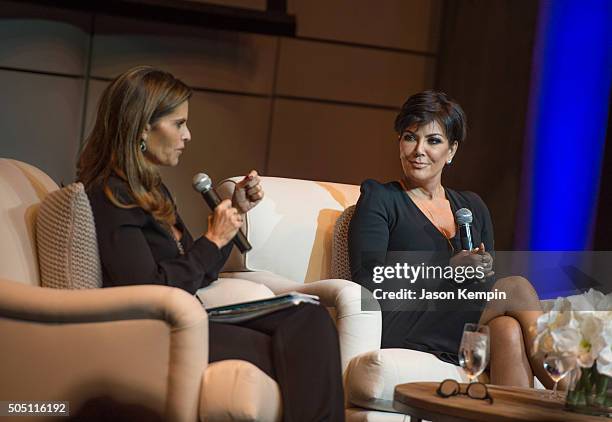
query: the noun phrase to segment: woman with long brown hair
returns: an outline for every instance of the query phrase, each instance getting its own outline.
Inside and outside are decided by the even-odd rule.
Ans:
[[[190,90],[186,85],[169,73],[151,67],[143,66],[131,69],[114,79],[105,90],[100,101],[96,122],[78,161],[78,178],[85,186],[94,214],[105,287],[139,284],[160,284],[180,288],[193,294],[216,279],[231,250],[231,241],[243,223],[243,215],[262,200],[263,192],[257,172],[253,170],[237,184],[232,200],[225,200],[215,209],[206,232],[194,240],[179,215],[170,193],[162,181],[159,166],[176,166],[192,136],[187,126]],[[344,421],[343,394],[337,332],[324,307],[308,304],[301,305],[273,313],[238,325],[209,323],[209,361],[240,359],[250,361],[279,383],[283,401],[283,421]]]

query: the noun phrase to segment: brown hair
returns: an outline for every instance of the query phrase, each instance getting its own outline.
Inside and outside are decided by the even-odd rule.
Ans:
[[[147,66],[141,66],[130,69],[116,78],[105,89],[100,100],[95,125],[80,155],[77,167],[77,177],[87,189],[101,184],[106,195],[117,207],[128,208],[139,207],[152,214],[157,221],[168,227],[175,224],[176,217],[172,201],[164,194],[158,169],[145,158],[140,148],[141,137],[147,123],[153,126],[160,118],[171,113],[181,104],[190,98],[191,90],[182,82],[169,73]],[[108,179],[113,173],[123,179],[128,183],[134,203],[121,203],[108,186]]]

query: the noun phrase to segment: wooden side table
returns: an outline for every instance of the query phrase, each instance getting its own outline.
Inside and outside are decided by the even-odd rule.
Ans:
[[[465,395],[459,395],[446,398],[440,397],[435,393],[440,383],[434,382],[419,382],[396,385],[395,390],[393,407],[400,412],[411,416],[411,422],[420,422],[424,420],[438,422],[605,422],[607,418],[584,415],[563,410],[563,400],[553,400],[548,397],[551,391],[524,388],[487,385],[490,394],[494,400],[493,405],[484,400],[472,399]],[[465,386],[461,389],[465,392]]]

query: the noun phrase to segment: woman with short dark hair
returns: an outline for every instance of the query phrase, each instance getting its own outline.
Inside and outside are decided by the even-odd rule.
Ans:
[[[85,186],[93,210],[101,261],[104,287],[140,284],[158,284],[181,288],[193,294],[216,279],[232,248],[231,241],[243,223],[243,216],[264,197],[258,173],[253,170],[241,181],[237,183],[232,200],[225,200],[215,209],[206,232],[194,240],[179,215],[170,193],[162,182],[159,170],[160,166],[176,166],[192,136],[187,126],[190,89],[171,74],[148,66],[141,66],[129,70],[116,78],[106,87],[101,98],[95,125],[78,161],[78,178]],[[344,421],[344,407],[338,338],[334,324],[324,307],[310,304],[301,304],[235,325],[209,323],[209,362],[238,358],[252,362],[279,384],[282,398],[283,421]]]
[[[458,352],[464,324],[469,322],[489,325],[491,334],[490,378],[492,383],[525,386],[533,386],[533,373],[546,385],[552,385],[552,381],[545,372],[540,359],[531,357],[534,334],[530,329],[542,312],[537,294],[529,282],[521,277],[507,277],[496,281],[493,270],[494,235],[489,209],[477,194],[467,191],[456,191],[442,185],[441,177],[445,167],[451,165],[459,147],[466,137],[466,119],[462,108],[445,94],[437,91],[424,91],[410,97],[403,105],[395,121],[395,128],[398,134],[398,147],[403,176],[401,180],[383,184],[368,179],[361,184],[361,193],[349,230],[349,248],[352,279],[372,291],[399,288],[415,289],[415,297],[400,302],[388,296],[380,300],[383,316],[382,348],[406,348],[428,352],[447,362],[458,364]],[[421,284],[394,279],[381,282],[373,278],[376,269],[407,261],[417,267],[424,263],[440,270],[435,277],[421,277]],[[473,219],[471,227],[475,250],[463,250],[454,215],[461,208],[470,209]],[[457,277],[459,268],[464,272],[468,267],[481,272],[468,279]],[[474,293],[475,299],[465,300],[458,295],[458,287]],[[443,269],[454,275],[454,281],[441,276]],[[491,300],[482,299],[489,292],[497,292],[498,296]],[[448,301],[437,300],[435,295],[449,297]]]

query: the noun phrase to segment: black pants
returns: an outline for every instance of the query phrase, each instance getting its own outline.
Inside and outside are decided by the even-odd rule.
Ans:
[[[297,306],[272,313],[237,325],[214,323],[209,323],[209,362],[231,359],[239,359],[248,361],[254,364],[271,377],[276,380],[280,387],[283,405],[283,422],[319,421],[344,422],[344,404],[338,336],[332,320],[324,307],[310,304],[302,304]]]

